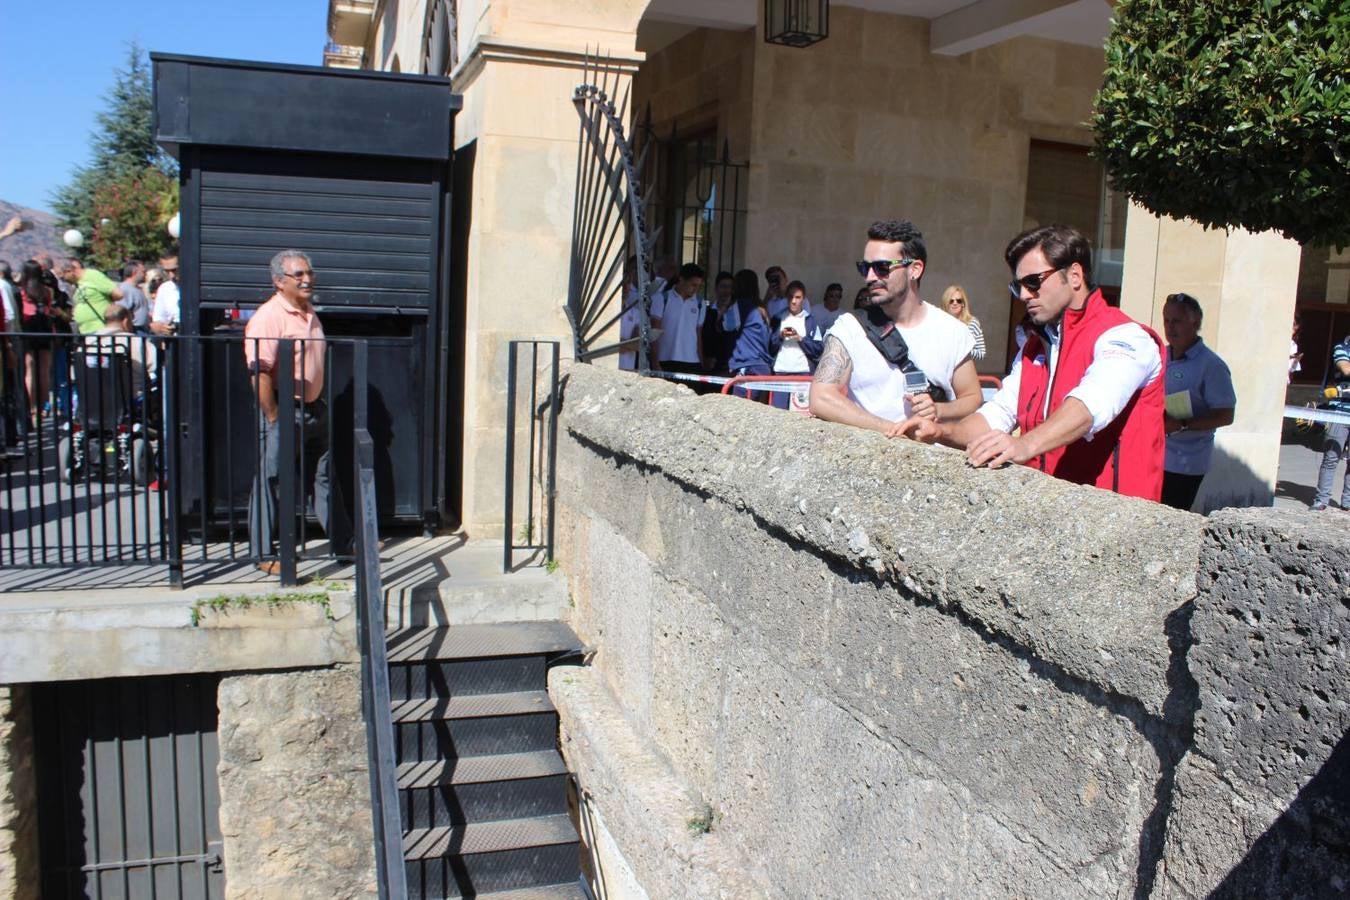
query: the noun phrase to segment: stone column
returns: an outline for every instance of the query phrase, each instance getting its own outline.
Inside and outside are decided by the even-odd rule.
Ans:
[[[472,166],[471,222],[466,255],[458,264],[466,267],[465,360],[462,521],[473,537],[498,537],[503,519],[502,493],[505,435],[506,342],[511,339],[558,339],[565,359],[574,353],[566,310],[579,120],[571,99],[572,89],[582,82],[587,53],[597,54],[621,70],[619,94],[624,91],[643,56],[635,51],[636,29],[648,0],[610,0],[581,4],[571,0],[468,0],[459,5],[461,63],[453,74],[455,90],[464,96],[464,108],[457,121],[458,165]]]
[[[1271,232],[1259,234],[1238,230],[1206,230],[1191,222],[1153,216],[1140,206],[1130,205],[1127,223],[1122,309],[1162,333],[1162,305],[1167,294],[1184,291],[1198,298],[1205,312],[1200,336],[1230,367],[1237,399],[1235,424],[1218,431],[1213,462],[1194,508],[1202,512],[1223,506],[1271,505],[1274,495],[1287,375],[1288,348],[1300,262],[1300,245]]]
[[[40,896],[38,867],[37,792],[35,772],[31,707],[27,685],[0,686],[0,900],[35,900]]]

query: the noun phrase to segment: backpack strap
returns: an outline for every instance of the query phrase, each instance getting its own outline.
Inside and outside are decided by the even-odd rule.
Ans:
[[[949,399],[945,390],[936,384],[910,359],[907,344],[899,330],[885,313],[875,306],[868,306],[849,311],[858,321],[869,341],[885,360],[903,373],[919,373],[928,383],[927,392],[938,402],[945,402]]]

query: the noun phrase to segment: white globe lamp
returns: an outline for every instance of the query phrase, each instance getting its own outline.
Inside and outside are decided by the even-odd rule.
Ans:
[[[63,240],[66,245],[73,249],[77,249],[83,246],[84,242],[84,235],[77,229],[72,228],[64,232],[63,236]]]
[[[167,224],[167,230],[170,236],[176,240],[180,237],[180,217],[179,213],[175,213]]]

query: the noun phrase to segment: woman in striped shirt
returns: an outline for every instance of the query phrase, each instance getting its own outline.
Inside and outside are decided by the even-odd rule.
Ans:
[[[944,290],[942,297],[942,303],[944,309],[967,325],[973,336],[975,345],[971,355],[974,360],[981,360],[985,356],[986,348],[981,326],[978,319],[971,314],[966,293],[960,285],[951,285]]]

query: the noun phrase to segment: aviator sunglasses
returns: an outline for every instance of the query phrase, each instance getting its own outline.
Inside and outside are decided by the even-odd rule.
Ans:
[[[865,277],[870,269],[879,278],[886,278],[894,268],[907,268],[917,260],[910,258],[900,259],[859,260],[856,264],[859,275]]]
[[[1021,289],[1024,288],[1034,294],[1038,293],[1046,278],[1056,272],[1060,271],[1062,267],[1058,267],[1053,269],[1038,273],[1032,273],[1022,277],[1012,279],[1008,284],[1008,289],[1014,299],[1021,299]]]

